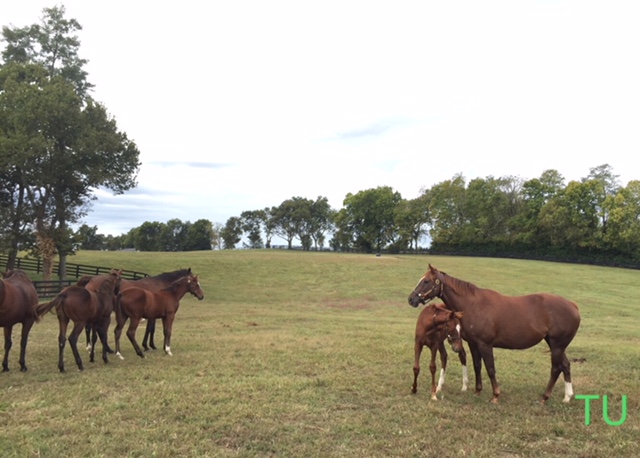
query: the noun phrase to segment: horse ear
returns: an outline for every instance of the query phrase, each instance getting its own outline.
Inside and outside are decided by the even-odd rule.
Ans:
[[[433,266],[429,263],[429,269],[432,273],[437,274],[439,272],[437,268]]]

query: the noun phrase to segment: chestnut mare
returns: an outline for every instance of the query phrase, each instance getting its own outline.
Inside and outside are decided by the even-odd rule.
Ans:
[[[72,285],[62,290],[60,294],[50,302],[38,305],[36,311],[40,317],[55,307],[60,327],[59,338],[59,358],[58,367],[61,372],[65,372],[64,363],[64,349],[67,338],[66,333],[69,322],[73,320],[74,326],[68,338],[78,369],[83,371],[83,364],[78,351],[77,344],[78,338],[87,323],[97,332],[103,346],[102,358],[104,362],[108,364],[107,351],[107,335],[114,304],[115,296],[120,280],[120,271],[112,270],[107,279],[103,281],[99,289],[95,292],[78,285]],[[90,358],[92,363],[94,360],[94,352],[92,347]]]
[[[468,382],[466,362],[466,355],[460,335],[461,326],[460,319],[463,314],[446,309],[443,304],[430,304],[422,310],[417,320],[415,338],[415,360],[413,369],[414,377],[412,393],[417,393],[417,383],[420,370],[420,358],[423,347],[427,346],[431,352],[430,368],[432,382],[431,399],[438,400],[437,395],[441,390],[445,380],[445,373],[447,365],[447,353],[444,343],[445,339],[448,340],[454,352],[458,353],[463,369],[463,382],[462,391],[466,391]],[[439,350],[442,365],[437,386],[435,379],[436,365],[435,360]]]
[[[33,325],[39,318],[34,309],[38,304],[38,295],[32,282],[23,271],[17,269],[5,272],[0,282],[0,327],[4,327],[4,347],[3,372],[9,371],[8,360],[9,352],[12,346],[12,331],[14,324],[22,323],[19,364],[22,372],[28,371],[25,360],[28,335]]]
[[[415,307],[436,297],[440,298],[449,309],[465,313],[462,322],[463,337],[468,343],[472,354],[476,379],[476,394],[482,390],[481,370],[483,360],[494,391],[491,402],[497,403],[500,391],[495,375],[493,348],[518,349],[530,348],[544,339],[551,350],[551,369],[550,378],[542,399],[543,403],[549,398],[561,371],[565,381],[565,393],[563,402],[569,402],[574,393],[571,381],[570,363],[565,352],[576,334],[580,324],[580,314],[576,304],[559,296],[546,293],[540,293],[521,296],[506,296],[493,290],[480,288],[468,282],[454,278],[430,265],[429,269],[420,280],[408,299],[409,304]]]
[[[145,289],[152,292],[155,292],[167,287],[174,281],[190,274],[192,269],[181,269],[169,272],[165,272],[154,276],[145,277],[137,280],[121,279],[119,290],[122,291],[131,287],[137,287]],[[143,340],[143,348],[147,351],[150,347],[155,350],[154,338],[155,328],[155,319],[148,319],[145,334]],[[91,277],[83,277],[77,284],[84,286],[91,290],[95,291],[99,286],[109,275],[98,275]],[[96,336],[94,331],[92,338],[90,326],[87,326],[86,333],[87,348],[89,351],[94,344],[95,346]],[[108,352],[113,353],[113,351],[108,347]],[[150,343],[147,347],[147,339]]]
[[[179,302],[187,292],[201,300],[205,297],[197,277],[190,273],[175,281],[168,287],[156,292],[152,292],[143,288],[133,287],[123,290],[118,294],[115,307],[117,324],[115,329],[116,353],[120,358],[124,359],[120,351],[120,338],[122,330],[127,320],[131,320],[126,334],[138,355],[144,357],[143,352],[135,339],[135,332],[142,318],[153,320],[161,318],[163,322],[164,340],[164,349],[166,354],[171,355],[170,344],[172,325],[179,307]]]

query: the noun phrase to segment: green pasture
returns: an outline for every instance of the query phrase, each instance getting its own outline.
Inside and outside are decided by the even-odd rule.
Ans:
[[[0,456],[5,457],[246,457],[258,456],[325,457],[572,457],[640,457],[640,272],[613,268],[501,259],[290,252],[275,250],[240,250],[186,253],[82,252],[68,261],[155,273],[189,267],[200,276],[206,299],[184,297],[174,325],[171,358],[160,349],[138,358],[123,332],[123,362],[112,356],[108,365],[88,362],[88,353],[82,349],[86,370],[78,372],[68,345],[65,354],[67,374],[57,370],[57,318],[49,313],[31,332],[27,355],[28,372],[20,373],[18,362],[19,326],[14,329],[9,373],[0,373]],[[569,350],[575,393],[601,396],[591,404],[591,425],[585,425],[585,401],[562,402],[564,387],[562,375],[547,405],[537,403],[548,381],[549,357],[545,343],[524,351],[496,350],[496,369],[502,392],[499,405],[490,404],[490,383],[483,369],[484,391],[479,395],[460,391],[462,369],[451,350],[443,400],[429,401],[428,355],[423,355],[423,369],[416,396],[411,394],[414,327],[420,310],[409,307],[407,297],[430,263],[456,277],[512,295],[545,291],[563,295],[579,304],[583,322]],[[603,420],[602,395],[608,395],[610,420],[620,420],[625,395],[627,420],[615,427]],[[159,328],[155,343],[161,344],[162,334]],[[113,324],[108,337],[113,343]],[[141,343],[143,328],[136,335]]]

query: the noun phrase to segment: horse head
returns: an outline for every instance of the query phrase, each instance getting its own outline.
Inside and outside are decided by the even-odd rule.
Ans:
[[[442,279],[442,273],[430,264],[429,265],[429,269],[420,280],[408,298],[409,305],[416,307],[421,304],[425,304],[436,297],[441,297],[443,288]]]
[[[203,300],[204,296],[204,292],[201,288],[198,278],[198,275],[194,275],[189,272],[188,279],[188,284],[189,288],[188,290],[192,295],[196,297],[200,300]]]
[[[111,269],[109,276],[106,278],[110,281],[105,281],[102,285],[107,284],[109,288],[113,294],[114,298],[119,294],[120,287],[122,271],[121,269]]]
[[[445,330],[448,341],[452,349],[456,353],[462,352],[463,348],[462,339],[460,334],[461,330],[461,319],[463,315],[463,312],[456,312],[447,310],[447,319],[445,323]]]

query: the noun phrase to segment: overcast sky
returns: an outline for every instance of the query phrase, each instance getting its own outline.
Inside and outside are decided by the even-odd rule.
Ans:
[[[88,59],[89,81],[95,85],[94,98],[103,103],[141,152],[138,187],[118,197],[101,191],[86,222],[104,234],[120,235],[147,221],[206,219],[221,223],[243,211],[275,206],[294,195],[312,199],[325,195],[334,209],[340,209],[346,194],[388,185],[408,199],[417,197],[421,190],[461,173],[466,179],[508,176],[538,178],[545,169],[556,169],[569,181],[587,177],[590,168],[609,163],[623,185],[640,177],[640,2],[575,0],[433,1],[220,1],[140,2],[116,0],[55,2],[23,0],[0,3],[0,25],[24,26],[40,22],[43,8],[63,4],[68,18],[74,18],[82,25],[80,57]]]

